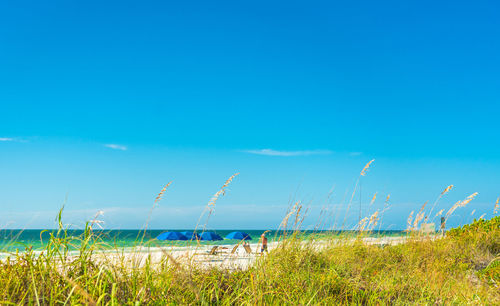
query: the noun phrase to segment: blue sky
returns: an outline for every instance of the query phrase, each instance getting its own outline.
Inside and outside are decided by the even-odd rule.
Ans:
[[[361,204],[366,207],[374,192],[380,193],[374,209],[382,207],[385,196],[391,193],[391,209],[384,215],[383,228],[403,228],[410,210],[417,210],[427,199],[432,203],[446,186],[453,184],[457,187],[438,204],[444,210],[475,191],[480,195],[467,207],[458,211],[450,223],[470,222],[470,213],[491,215],[496,198],[500,195],[500,144],[498,118],[500,111],[500,34],[499,5],[493,1],[387,1],[379,2],[287,1],[277,2],[193,1],[187,3],[115,1],[86,1],[82,3],[63,1],[1,1],[0,6],[0,184],[0,227],[23,228],[53,227],[55,213],[67,197],[65,220],[76,227],[102,208],[107,228],[139,228],[145,221],[153,199],[165,183],[174,181],[152,216],[151,228],[192,228],[209,199],[232,173],[240,172],[226,196],[220,199],[209,228],[272,228],[278,226],[291,200],[301,200],[312,207],[305,226],[313,226],[332,186],[331,205],[339,205],[346,192],[350,193],[362,167],[371,159],[377,159],[361,184]],[[357,211],[348,217],[350,224],[358,220]],[[338,209],[342,218],[345,205]]]

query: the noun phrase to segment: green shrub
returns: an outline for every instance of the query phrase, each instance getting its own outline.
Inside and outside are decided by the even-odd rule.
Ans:
[[[218,268],[204,270],[197,266],[177,266],[167,257],[159,264],[154,265],[147,261],[143,266],[133,267],[122,258],[118,261],[97,261],[94,256],[101,248],[100,240],[90,230],[77,240],[68,238],[63,230],[52,236],[48,246],[41,255],[30,250],[16,255],[11,259],[0,262],[0,302],[7,304],[116,304],[260,304],[471,304],[500,304],[500,292],[498,288],[500,268],[499,259],[494,259],[500,233],[498,217],[491,220],[478,220],[470,225],[451,230],[442,238],[408,236],[406,243],[382,247],[363,244],[360,239],[322,237],[322,241],[302,241],[294,235],[268,254],[258,259],[255,265],[246,270],[230,271]],[[67,252],[71,244],[78,244],[81,250],[77,255],[69,256]]]
[[[493,254],[497,254],[500,253],[500,215],[489,220],[481,219],[472,221],[473,223],[452,229],[447,232],[447,236],[459,241],[472,245],[476,248],[483,249]]]

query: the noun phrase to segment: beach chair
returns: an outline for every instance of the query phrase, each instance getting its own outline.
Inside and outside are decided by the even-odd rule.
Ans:
[[[218,246],[214,246],[210,251],[208,254],[209,255],[217,255]]]
[[[217,246],[213,246],[211,250],[206,252],[207,253],[196,253],[193,255],[217,255],[218,251],[217,253],[219,247]]]
[[[224,255],[229,256],[237,255],[237,253],[236,252],[239,246],[239,244],[236,244],[229,253],[229,251],[222,252]],[[229,250],[228,248],[224,248],[224,249]]]
[[[244,244],[243,246],[247,254],[252,254],[252,252],[251,248],[248,244]]]
[[[236,244],[233,248],[229,254],[228,252],[228,255],[232,255],[236,254],[236,251],[239,246],[239,244]]]

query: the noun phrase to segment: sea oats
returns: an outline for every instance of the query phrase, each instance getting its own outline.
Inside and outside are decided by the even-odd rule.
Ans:
[[[381,221],[386,210],[388,210],[390,206],[389,201],[389,200],[391,196],[392,195],[388,194],[385,200],[384,206],[382,210],[380,212],[380,217],[376,218],[378,219],[377,221],[379,225],[379,232],[383,223]],[[378,222],[379,221],[381,222]]]
[[[361,176],[365,176],[365,175],[368,170],[370,166],[374,161],[374,159],[373,159],[367,163],[364,167],[360,173],[360,176],[356,181],[354,189],[352,193],[351,198],[347,206],[346,213],[345,211],[344,219],[342,225],[342,229],[343,229],[349,213],[352,202],[354,198],[355,192],[356,194],[357,187],[360,182],[360,178]],[[361,201],[360,203],[360,218],[361,216]]]
[[[375,213],[370,216],[369,225],[368,223],[368,228],[369,230],[371,226],[372,229],[376,226],[379,219],[378,217],[379,213],[378,209]]]
[[[460,205],[461,201],[457,201],[448,211],[446,214],[446,218],[448,218],[448,216],[452,214],[459,206],[460,208]]]
[[[446,219],[448,219],[451,214],[458,208],[460,207],[464,207],[472,201],[478,194],[478,192],[475,192],[467,197],[465,200],[456,202],[449,210],[446,214]]]
[[[418,229],[419,222],[423,219],[424,215],[424,212],[420,212],[416,215],[413,225],[413,229]]]
[[[294,213],[299,211],[301,206],[301,202],[300,201],[296,201],[298,202],[295,202],[292,208],[283,219],[279,227],[280,228],[286,229],[286,228],[288,224],[288,220]]]
[[[239,175],[239,173],[235,173],[230,177],[226,180],[222,187],[214,194],[201,214],[198,220],[197,224],[195,228],[195,232],[197,230],[199,225],[202,218],[205,214],[206,210],[208,213],[203,229],[204,232],[210,218],[214,211],[216,202],[221,195],[225,195],[226,191],[226,189],[235,177]]]
[[[165,185],[155,199],[151,208],[148,215],[146,222],[144,226],[144,231],[141,239],[141,243],[145,236],[147,228],[148,228],[149,222],[151,219],[152,213],[154,209],[162,198],[165,192],[170,185],[171,185],[172,181],[170,181]]]
[[[359,231],[363,231],[365,228],[369,218],[367,217],[366,217],[359,221],[357,228],[358,226]]]
[[[171,181],[165,185],[157,196],[154,201],[154,205],[156,205],[162,198],[167,188],[171,185],[172,181]]]
[[[369,206],[373,205],[374,201],[375,202],[377,195],[377,191],[373,196],[370,202]]]
[[[460,207],[464,207],[474,199],[478,194],[478,192],[476,192],[474,193],[469,196],[463,201],[461,202]]]
[[[443,213],[444,209],[441,209],[436,215],[435,217],[438,217],[439,216]]]
[[[411,211],[407,220],[407,229],[405,230],[410,231],[412,228],[412,223],[414,211]]]
[[[367,171],[369,170],[370,166],[374,161],[376,159],[372,159],[372,160],[368,162],[362,170],[360,174],[361,176],[365,176]]]
[[[236,173],[231,176],[231,177],[227,179],[223,186],[219,189],[210,200],[207,205],[209,207],[214,207],[217,200],[221,195],[225,195],[226,189],[227,187],[238,174],[239,176],[239,173]]]
[[[442,195],[443,195],[449,192],[454,186],[455,185],[449,185],[449,186],[445,188],[441,194]]]
[[[423,212],[424,209],[428,202],[427,200],[421,207],[421,210],[420,208],[419,213]]]
[[[434,209],[438,203],[441,198],[450,191],[454,188],[454,185],[450,185],[446,187],[441,193],[434,203],[426,219],[426,221],[429,216],[431,216]]]

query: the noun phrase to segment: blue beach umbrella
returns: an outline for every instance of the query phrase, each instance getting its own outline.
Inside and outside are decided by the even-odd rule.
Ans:
[[[188,238],[188,239],[192,239],[199,240],[200,238],[200,236],[198,234],[191,231],[184,231],[180,233],[182,234]]]
[[[224,238],[228,239],[241,240],[252,240],[252,239],[249,234],[245,233],[246,232],[235,231],[230,233]]]
[[[220,236],[212,232],[205,232],[201,234],[201,240],[205,241],[222,240],[224,239]]]
[[[165,232],[159,235],[158,235],[156,239],[161,240],[188,240],[188,238],[184,235],[180,233],[176,232]]]

